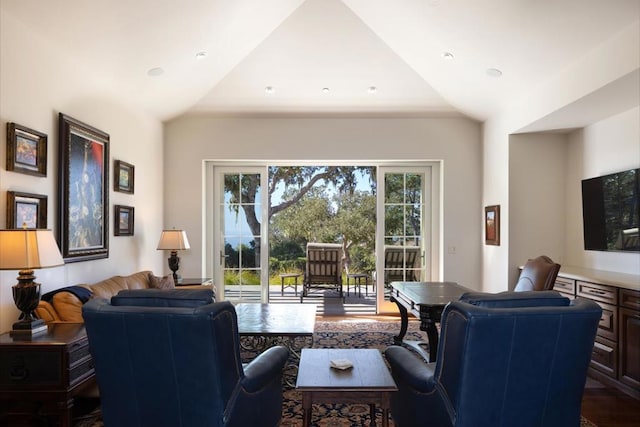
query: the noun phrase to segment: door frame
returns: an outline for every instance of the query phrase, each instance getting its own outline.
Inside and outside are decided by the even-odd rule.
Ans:
[[[219,196],[216,192],[215,175],[218,170],[237,171],[261,171],[264,179],[268,180],[268,165],[306,165],[329,164],[363,166],[375,166],[379,178],[381,168],[431,168],[431,192],[429,199],[431,205],[430,236],[430,259],[431,273],[427,280],[442,281],[443,270],[443,236],[444,230],[442,209],[443,209],[442,191],[443,187],[443,165],[441,160],[392,161],[388,160],[353,161],[343,160],[260,161],[250,160],[206,160],[205,165],[205,174],[206,184],[203,190],[203,228],[205,232],[203,239],[202,263],[205,267],[206,277],[213,277],[218,301],[224,299],[223,287],[220,280],[222,271],[214,258],[219,252],[220,236],[216,236],[215,204]],[[384,292],[384,274],[376,274],[377,314],[398,313],[397,305],[384,301],[384,293],[381,298],[379,292]],[[268,227],[264,220],[262,224],[261,257],[267,256],[267,268],[262,270],[261,279],[263,283],[262,298],[264,302],[268,302]],[[384,267],[384,230],[380,231],[382,221],[376,221],[376,270],[382,272]],[[268,214],[268,193],[263,191],[262,214],[265,218]],[[217,239],[218,247],[214,246]],[[380,194],[380,185],[377,192]]]

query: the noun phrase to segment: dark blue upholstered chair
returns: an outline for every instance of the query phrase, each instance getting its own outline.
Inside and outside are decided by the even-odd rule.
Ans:
[[[146,290],[141,291],[122,291],[110,301],[103,299],[92,300],[84,305],[83,314],[99,387],[104,422],[106,427],[247,426],[275,427],[279,424],[282,411],[282,371],[289,353],[285,346],[270,347],[245,367],[241,364],[236,311],[230,302],[212,302],[212,291],[174,290]]]
[[[583,299],[571,301],[554,291],[527,291],[496,294],[470,293],[447,305],[442,315],[441,332],[436,362],[427,364],[403,347],[390,346],[384,351],[399,389],[392,397],[391,414],[397,426],[402,427],[414,426],[502,427],[578,427],[580,423],[581,402],[596,332],[601,315],[601,308],[594,302]]]

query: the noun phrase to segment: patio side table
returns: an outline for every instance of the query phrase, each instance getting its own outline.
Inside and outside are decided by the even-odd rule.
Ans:
[[[347,295],[349,295],[349,291],[350,287],[358,290],[358,296],[361,297],[361,287],[364,283],[365,289],[365,295],[368,296],[369,275],[364,273],[351,273],[347,275]]]
[[[284,294],[284,289],[288,287],[290,288],[294,288],[296,297],[297,295],[298,278],[303,275],[300,273],[285,273],[279,275],[281,280],[281,296],[285,295]]]

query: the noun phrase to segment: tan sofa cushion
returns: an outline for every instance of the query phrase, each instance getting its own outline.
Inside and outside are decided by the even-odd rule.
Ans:
[[[82,307],[83,303],[73,293],[63,291],[55,294],[52,299],[51,304],[41,301],[36,311],[38,316],[47,322],[54,321],[83,322],[82,313]],[[78,286],[86,288],[90,290],[92,294],[91,298],[104,298],[109,299],[123,289],[145,289],[150,287],[150,277],[154,275],[149,271],[141,271],[128,276],[114,276],[99,282],[90,285],[84,284]]]
[[[37,310],[37,314],[39,318],[43,320],[47,323],[55,321],[57,322],[61,321],[58,314],[51,304],[45,301],[40,301]]]
[[[72,292],[57,292],[52,299],[52,305],[57,313],[60,320],[70,322],[84,322],[81,314],[82,302]]]

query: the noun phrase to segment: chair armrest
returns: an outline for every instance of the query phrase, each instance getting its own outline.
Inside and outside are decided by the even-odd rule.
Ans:
[[[418,392],[425,393],[431,392],[435,386],[434,375],[435,363],[426,363],[420,359],[410,351],[403,347],[399,346],[390,346],[385,350],[384,354],[391,367],[392,375],[395,377],[400,378],[412,388]]]
[[[274,346],[264,351],[248,364],[244,370],[245,377],[242,380],[243,388],[248,392],[252,393],[260,390],[270,383],[276,375],[280,375],[289,356],[289,350],[283,346]]]
[[[196,290],[190,289],[137,289],[135,290],[123,290],[111,298],[111,304],[114,306],[132,306],[165,307],[198,307],[210,304],[214,302],[214,297],[212,289],[200,289]]]

